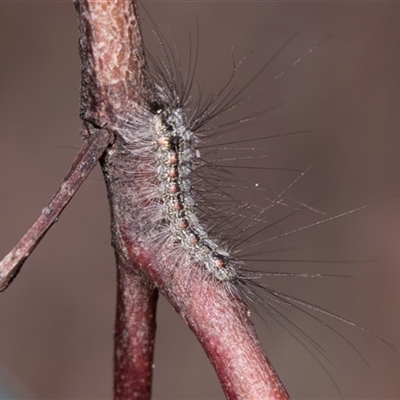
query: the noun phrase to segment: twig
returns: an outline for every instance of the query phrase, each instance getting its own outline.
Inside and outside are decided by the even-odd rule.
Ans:
[[[134,1],[103,0],[75,0],[79,21],[82,80],[81,99],[81,117],[87,129],[85,146],[96,148],[93,157],[78,157],[62,186],[62,196],[58,193],[51,203],[50,214],[46,210],[28,233],[28,239],[33,240],[33,247],[20,247],[15,256],[21,261],[16,262],[12,273],[7,275],[5,287],[37,243],[39,238],[29,238],[31,231],[37,232],[36,224],[40,221],[39,239],[43,235],[65,205],[101,154],[110,145],[100,161],[107,185],[112,217],[112,235],[118,268],[117,313],[115,336],[115,380],[114,395],[116,399],[149,399],[151,395],[152,364],[155,327],[155,308],[158,294],[157,289],[162,292],[196,335],[216,370],[227,399],[287,399],[288,395],[261,348],[249,319],[247,307],[233,294],[228,292],[224,286],[210,279],[203,267],[195,264],[189,269],[168,261],[168,252],[159,254],[149,246],[144,245],[139,231],[133,222],[134,207],[141,207],[140,201],[132,202],[135,190],[146,183],[141,180],[141,170],[131,153],[127,152],[125,143],[116,131],[110,131],[112,125],[131,102],[145,107],[152,97],[153,89],[144,54],[140,29]],[[53,202],[59,194],[61,199],[55,215]],[[42,220],[48,224],[43,229]]]
[[[153,357],[155,333],[155,317],[158,293],[153,284],[139,272],[128,265],[117,256],[117,311],[115,327],[114,384],[114,399],[147,399],[151,397],[151,391],[153,364]]]
[[[59,216],[90,172],[97,163],[99,159],[113,139],[113,135],[105,129],[97,135],[89,139],[81,148],[68,173],[61,184],[60,188],[54,196],[48,206],[43,209],[39,218],[7,256],[0,262],[0,291],[5,290],[13,279],[18,273],[27,258],[41,240],[50,227],[56,222]]]

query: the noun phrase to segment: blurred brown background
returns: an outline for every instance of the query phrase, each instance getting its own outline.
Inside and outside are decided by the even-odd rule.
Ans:
[[[267,70],[252,86],[253,91],[273,78],[310,49],[333,33],[331,38],[282,77],[243,105],[242,116],[285,102],[284,106],[264,115],[244,128],[246,137],[312,128],[317,134],[274,142],[269,151],[268,164],[300,168],[313,167],[291,192],[291,197],[307,202],[322,200],[317,206],[330,216],[400,193],[400,134],[400,51],[400,3],[220,2],[143,2],[158,27],[168,36],[169,27],[183,53],[188,49],[188,33],[196,33],[196,16],[200,26],[200,49],[198,80],[205,93],[222,85],[231,70],[231,46],[238,61],[248,54],[242,85],[262,66],[293,33],[299,32]],[[108,207],[104,185],[98,167],[80,190],[60,219],[32,255],[11,287],[0,295],[0,380],[16,393],[16,398],[43,399],[109,399],[112,395],[112,342],[115,288],[114,258],[110,243]],[[5,255],[32,224],[57,188],[80,146],[78,109],[79,95],[79,67],[76,17],[72,2],[16,2],[0,2],[0,256]],[[357,265],[313,265],[314,271],[353,275],[355,279],[346,280],[332,279],[316,282],[296,281],[284,289],[331,310],[377,333],[399,347],[400,275],[400,198],[372,206],[366,210],[287,238],[278,246],[299,249],[287,257],[332,260],[375,260]],[[357,345],[369,364],[369,369],[346,343],[314,322],[307,330],[326,350],[331,364],[325,364],[345,398],[400,398],[400,357],[366,334],[337,323],[332,325]],[[161,298],[158,316],[154,392],[154,399],[222,399],[223,395],[213,371],[192,334]],[[267,328],[257,321],[260,338],[293,398],[338,398],[339,394],[323,369],[289,334]],[[293,312],[293,321],[307,329],[308,319]],[[149,48],[156,42],[148,29],[144,29]],[[306,218],[293,224],[293,228],[310,223]],[[142,8],[143,19],[152,24]]]

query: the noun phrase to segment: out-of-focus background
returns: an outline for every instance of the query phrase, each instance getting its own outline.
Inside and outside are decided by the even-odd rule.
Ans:
[[[169,28],[183,58],[187,55],[190,31],[195,38],[198,19],[200,49],[197,80],[206,94],[222,85],[231,71],[231,48],[237,60],[246,57],[238,85],[246,83],[277,51],[292,34],[299,32],[248,90],[253,92],[283,71],[315,45],[334,35],[283,76],[243,104],[241,115],[245,116],[277,104],[283,105],[241,128],[247,137],[309,129],[316,133],[268,143],[268,166],[303,168],[314,165],[289,195],[304,202],[320,201],[316,205],[330,216],[400,193],[400,75],[399,71],[400,3],[221,2],[143,2],[146,10],[160,30],[170,37]],[[26,263],[21,273],[6,292],[0,294],[0,379],[5,395],[0,389],[0,399],[107,399],[112,397],[112,344],[115,292],[114,256],[110,243],[108,204],[100,170],[95,169],[62,215]],[[72,2],[0,2],[0,257],[6,254],[32,224],[53,195],[81,145],[79,134],[79,66],[76,17]],[[313,264],[313,271],[353,275],[354,279],[295,280],[284,289],[333,311],[373,331],[400,348],[400,265],[400,199],[395,199],[284,239],[276,247],[295,248],[286,258],[326,260],[365,260],[358,264]],[[294,312],[293,321],[300,324],[327,352],[325,366],[344,398],[400,399],[400,357],[366,333],[335,322],[331,325],[358,347],[370,366],[366,365],[347,343],[324,327]],[[155,366],[154,399],[223,399],[215,374],[190,331],[162,298],[159,305]],[[261,321],[255,321],[260,339],[293,398],[340,398],[339,394],[327,373],[289,333],[266,328]],[[149,29],[143,28],[150,52],[157,43]],[[292,229],[309,223],[306,218],[293,223]],[[152,26],[149,16],[141,7],[142,19]],[[287,266],[300,272],[309,265]],[[268,184],[279,187],[278,176]],[[265,267],[276,271],[277,266],[269,264]]]

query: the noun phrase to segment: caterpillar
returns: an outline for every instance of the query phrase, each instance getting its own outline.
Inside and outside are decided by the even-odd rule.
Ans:
[[[181,263],[188,272],[198,264],[206,270],[210,278],[223,285],[230,293],[243,299],[249,307],[266,319],[265,312],[278,325],[278,329],[288,332],[311,353],[321,367],[330,375],[323,362],[329,362],[320,345],[311,336],[284,315],[288,308],[299,311],[323,325],[340,337],[363,359],[361,351],[335,328],[311,313],[318,312],[365,331],[395,349],[383,339],[349,320],[303,299],[289,294],[261,281],[264,277],[299,277],[320,278],[330,274],[295,272],[270,272],[246,266],[259,262],[266,263],[271,250],[265,249],[265,245],[275,240],[316,225],[340,218],[359,209],[353,209],[283,233],[270,234],[278,223],[303,210],[320,213],[309,204],[293,201],[287,193],[309,170],[290,170],[297,175],[280,191],[275,191],[248,178],[243,178],[232,172],[238,166],[229,166],[223,162],[245,159],[252,161],[259,159],[254,153],[266,149],[259,147],[239,147],[244,143],[250,144],[246,139],[225,139],[226,125],[210,128],[207,124],[221,115],[230,113],[255,94],[242,95],[244,90],[239,88],[235,93],[232,83],[241,64],[233,63],[233,72],[219,91],[203,102],[201,90],[193,90],[194,75],[198,49],[189,55],[189,70],[185,73],[173,39],[170,45],[158,30],[157,35],[164,53],[162,61],[149,56],[152,64],[156,99],[140,109],[134,104],[119,120],[115,130],[125,139],[127,151],[135,155],[138,167],[134,173],[147,183],[144,188],[133,195],[141,200],[138,204],[146,204],[145,210],[139,208],[134,218],[143,245],[157,250],[168,248],[170,253],[166,258],[171,265]],[[259,206],[255,200],[242,202],[236,198],[240,191],[251,190],[264,205]],[[220,153],[238,151],[251,152],[251,155],[222,158]],[[270,139],[269,134],[249,141],[264,141]],[[290,65],[289,70],[305,57],[304,53]],[[331,376],[332,383],[340,395],[340,389]],[[271,82],[277,80],[283,73],[279,73]],[[247,118],[235,121],[241,125]],[[269,169],[261,166],[255,169]],[[264,71],[264,66],[256,75]]]

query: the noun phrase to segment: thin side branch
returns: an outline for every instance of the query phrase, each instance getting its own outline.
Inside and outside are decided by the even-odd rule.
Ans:
[[[27,258],[38,244],[48,230],[57,220],[59,216],[90,172],[97,163],[99,159],[114,139],[113,135],[108,130],[103,130],[86,142],[84,143],[72,165],[70,170],[62,182],[59,189],[50,202],[48,206],[43,209],[41,215],[18,243],[4,259],[0,262],[0,291],[5,290],[21,268]]]

